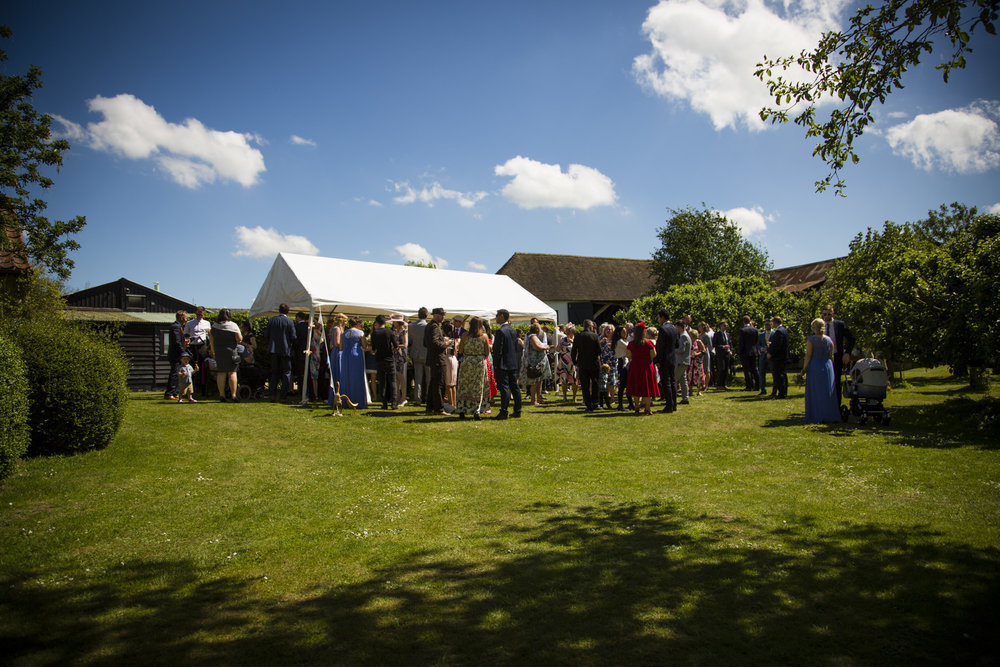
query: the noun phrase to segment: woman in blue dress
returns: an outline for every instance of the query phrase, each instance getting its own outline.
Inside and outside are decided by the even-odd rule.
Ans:
[[[355,318],[351,320],[349,329],[341,334],[342,348],[340,362],[340,394],[350,398],[352,402],[356,403],[358,408],[367,408],[369,400],[366,378],[365,365],[365,358],[364,333],[361,327],[361,321]]]
[[[835,389],[835,379],[833,365],[834,346],[832,340],[824,334],[825,322],[819,318],[812,320],[811,327],[812,333],[807,342],[805,359],[802,373],[806,376],[805,397],[805,423],[834,423],[842,421]]]
[[[342,337],[347,325],[347,317],[341,313],[331,314],[327,347],[329,354],[330,388],[328,400],[328,405],[333,406],[336,384],[341,381],[341,358],[343,343]]]

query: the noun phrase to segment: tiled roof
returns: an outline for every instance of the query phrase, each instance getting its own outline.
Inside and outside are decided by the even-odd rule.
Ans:
[[[788,292],[797,292],[822,285],[826,281],[828,272],[840,258],[835,258],[796,266],[773,270],[771,274],[776,285]]]
[[[649,272],[650,260],[529,253],[514,253],[510,259],[498,270],[498,274],[507,275],[542,301],[631,301],[647,294],[652,290],[654,282]]]
[[[25,256],[0,249],[0,273],[21,273],[30,269],[30,265]],[[24,247],[24,243],[19,232],[15,229],[6,226],[4,230],[10,245],[14,247]]]

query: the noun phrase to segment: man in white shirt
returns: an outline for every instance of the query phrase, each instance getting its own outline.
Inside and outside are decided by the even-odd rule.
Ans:
[[[199,385],[201,396],[206,396],[208,381],[208,374],[204,368],[204,361],[208,354],[208,345],[211,323],[203,318],[205,309],[202,305],[195,308],[195,317],[184,324],[184,335],[189,341],[189,348],[192,353],[196,368],[195,383]]]

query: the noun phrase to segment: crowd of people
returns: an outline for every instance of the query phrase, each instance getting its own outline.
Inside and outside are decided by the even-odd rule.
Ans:
[[[298,313],[293,321],[284,303],[265,329],[271,371],[268,388],[271,401],[291,401],[295,381],[312,389],[311,396],[335,406],[342,396],[350,406],[365,409],[380,403],[383,410],[397,409],[410,403],[423,406],[427,414],[483,419],[499,395],[499,409],[494,419],[520,418],[523,404],[541,406],[551,391],[576,404],[578,396],[586,413],[604,409],[652,416],[654,403],[662,403],[659,412],[673,412],[710,389],[729,391],[737,359],[742,369],[744,389],[765,398],[785,399],[788,391],[789,334],[779,315],[765,321],[759,330],[749,316],[742,317],[742,326],[731,336],[728,322],[694,324],[690,315],[672,321],[667,309],[657,312],[657,323],[597,324],[588,318],[581,329],[569,322],[555,331],[533,318],[526,333],[513,329],[507,310],[497,310],[493,327],[486,318],[457,316],[446,322],[443,308],[421,309],[412,324],[399,314],[377,315],[367,336],[361,319],[334,313],[325,329],[317,315],[311,324],[307,313]],[[221,400],[237,400],[237,367],[251,362],[256,344],[250,326],[237,327],[227,309],[222,309],[213,325],[204,320],[204,309],[198,308],[191,322],[180,311],[170,333],[170,360],[174,365],[166,397],[194,402],[193,384],[200,384],[203,397],[209,377],[215,376]],[[843,321],[835,319],[833,305],[826,305],[811,326],[801,375],[805,382],[805,422],[840,422],[841,376],[846,372],[855,340]]]

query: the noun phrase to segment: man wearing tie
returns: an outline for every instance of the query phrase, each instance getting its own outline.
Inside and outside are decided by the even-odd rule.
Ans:
[[[834,342],[834,379],[838,404],[842,403],[842,389],[841,376],[846,372],[850,362],[851,352],[854,348],[855,344],[854,336],[846,326],[845,322],[834,318],[834,306],[829,304],[821,308],[821,316],[825,323],[825,333]]]
[[[517,350],[517,334],[509,323],[510,313],[505,309],[499,309],[496,314],[496,321],[500,325],[496,331],[492,351],[493,369],[501,404],[500,411],[493,419],[504,420],[508,418],[508,408],[511,397],[513,399],[513,411],[509,416],[518,419],[521,415],[521,395],[517,380],[518,359]]]
[[[714,333],[713,340],[713,356],[716,362],[716,367],[715,372],[717,389],[729,391],[727,386],[731,353],[731,341],[727,330],[728,326],[726,321],[721,321],[718,326],[719,330]]]

